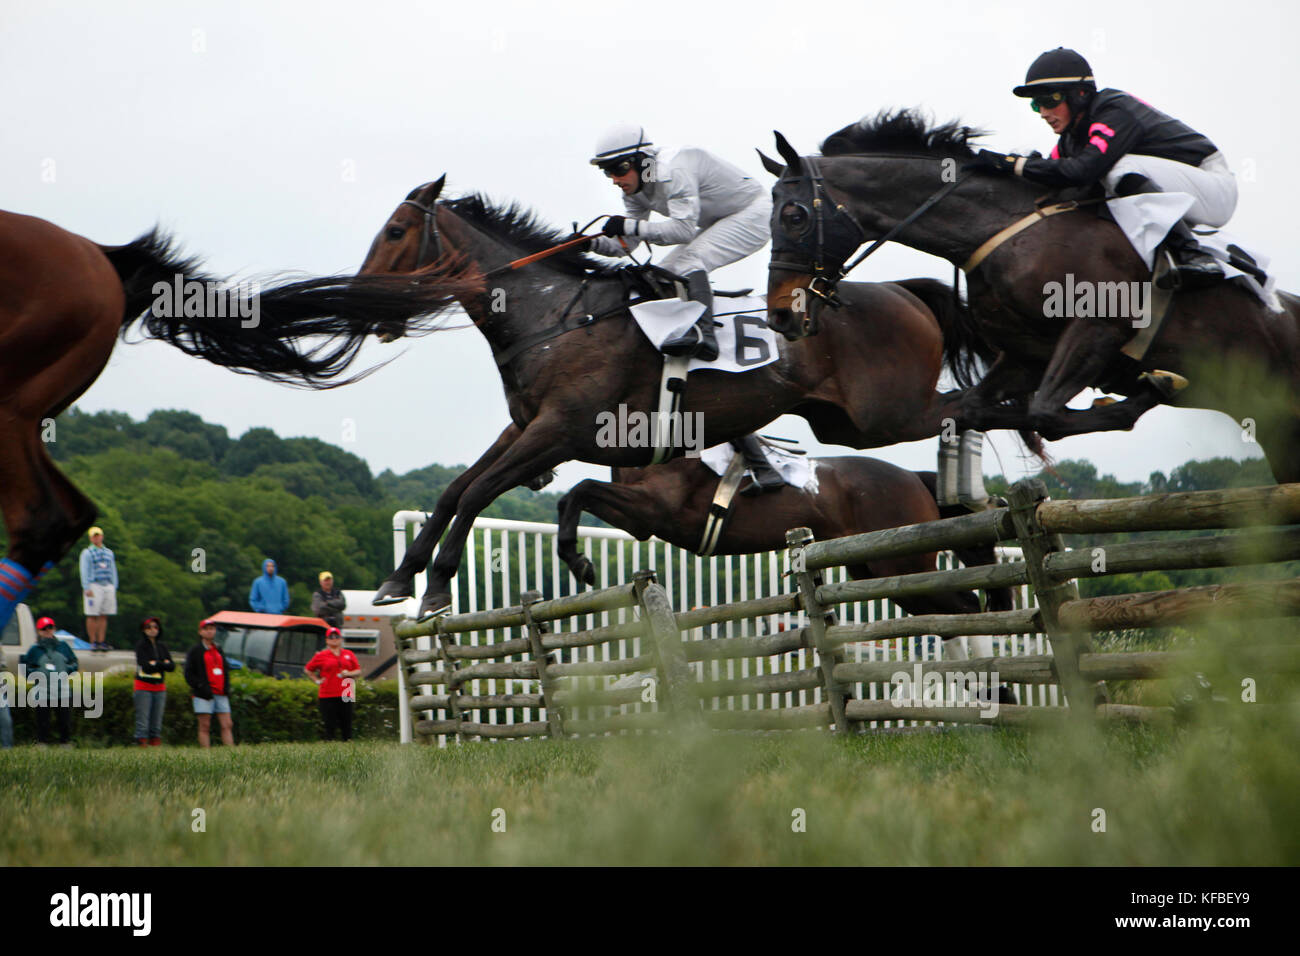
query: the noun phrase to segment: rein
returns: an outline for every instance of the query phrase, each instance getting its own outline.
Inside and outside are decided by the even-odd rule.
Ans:
[[[836,307],[839,303],[836,293],[837,284],[853,269],[953,191],[964,181],[961,177],[946,184],[929,197],[917,208],[846,265],[830,271],[823,264],[825,249],[825,206],[830,204],[834,213],[840,216],[854,227],[859,236],[863,236],[863,230],[854,217],[850,216],[842,205],[834,203],[825,189],[824,180],[813,157],[804,157],[803,161],[812,189],[812,203],[815,220],[816,242],[812,259],[809,263],[792,263],[773,258],[768,268],[789,269],[796,271],[807,271],[813,276],[807,287],[808,291],[829,306]]]

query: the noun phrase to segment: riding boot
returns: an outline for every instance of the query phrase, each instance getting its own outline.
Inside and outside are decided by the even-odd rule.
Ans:
[[[741,439],[731,441],[732,447],[744,456],[745,464],[751,475],[753,480],[740,491],[741,494],[753,496],[769,491],[779,491],[784,485],[784,481],[780,475],[768,462],[761,443],[756,435],[750,434]]]
[[[1185,222],[1180,220],[1170,230],[1163,244],[1174,260],[1175,268],[1161,275],[1157,280],[1159,288],[1187,290],[1205,287],[1223,279],[1225,274],[1218,260],[1201,250],[1195,237]],[[1121,196],[1163,192],[1161,188],[1141,173],[1130,173],[1120,178],[1115,187],[1116,195]]]
[[[714,329],[712,292],[707,273],[701,269],[686,275],[687,299],[704,305],[704,312],[692,327],[682,334],[663,343],[660,351],[671,356],[687,356],[705,361],[714,361],[719,354]]]

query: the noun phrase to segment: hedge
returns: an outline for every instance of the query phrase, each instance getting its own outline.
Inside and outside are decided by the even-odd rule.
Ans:
[[[317,685],[305,679],[278,679],[267,676],[240,673],[233,679],[230,690],[234,736],[237,744],[322,741],[324,728],[317,704]],[[97,719],[84,717],[84,708],[72,711],[72,737],[77,746],[102,747],[124,745],[137,746],[134,735],[133,675],[112,673],[103,677],[103,711]],[[398,689],[396,680],[372,682],[358,681],[353,730],[355,739],[398,740]],[[197,745],[197,722],[187,685],[177,672],[166,676],[167,695],[162,732],[164,745]],[[11,698],[15,745],[36,742],[34,709],[15,706]],[[221,744],[216,720],[211,723],[214,747]],[[57,722],[52,720],[51,737],[57,742]]]

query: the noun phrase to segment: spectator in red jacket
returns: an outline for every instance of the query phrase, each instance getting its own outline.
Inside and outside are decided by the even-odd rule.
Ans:
[[[306,673],[319,687],[318,701],[325,727],[325,739],[333,741],[336,730],[341,730],[342,741],[351,741],[352,733],[353,710],[355,703],[355,679],[361,675],[361,669],[355,654],[342,646],[342,632],[334,626],[326,630],[326,648],[317,652],[305,666]]]
[[[209,619],[199,624],[200,642],[189,651],[184,665],[184,677],[191,690],[193,707],[198,719],[198,740],[201,747],[210,748],[210,726],[212,714],[217,714],[223,746],[234,746],[233,729],[229,694],[230,682],[229,665],[221,649],[215,642],[216,624]]]

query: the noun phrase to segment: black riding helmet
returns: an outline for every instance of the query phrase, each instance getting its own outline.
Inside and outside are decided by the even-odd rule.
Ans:
[[[1042,54],[1032,63],[1027,72],[1024,84],[1013,89],[1014,95],[1021,97],[1032,97],[1060,90],[1084,86],[1095,92],[1096,87],[1091,67],[1083,56],[1071,49],[1059,47]]]
[[[1077,116],[1086,106],[1096,91],[1092,70],[1086,59],[1075,51],[1062,47],[1039,55],[1027,71],[1025,84],[1012,89],[1015,95],[1033,99],[1033,107],[1036,112],[1051,105],[1051,99],[1058,103],[1063,100],[1070,105],[1073,116]]]

